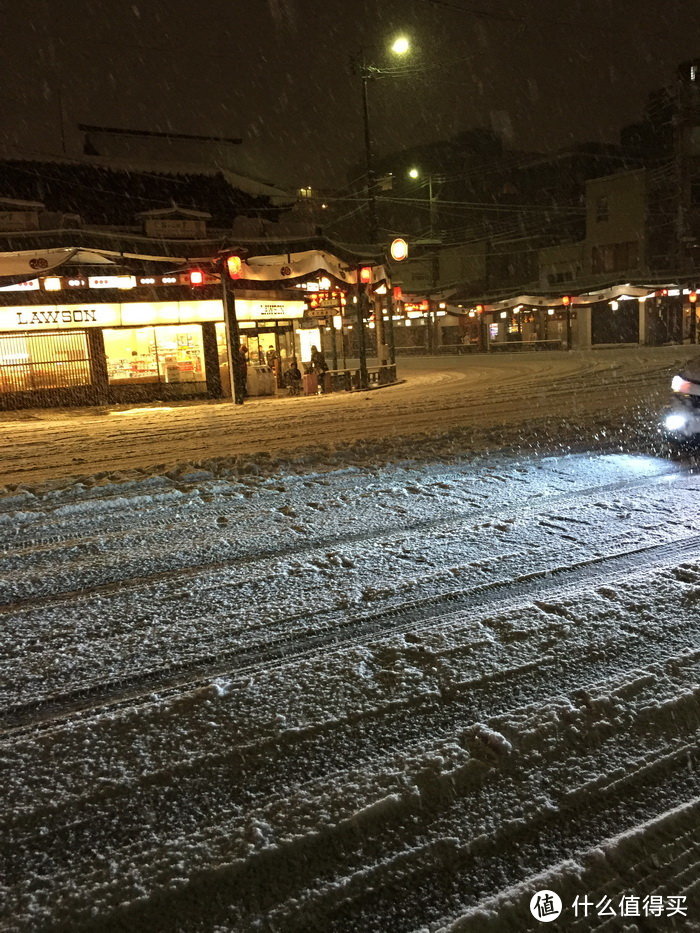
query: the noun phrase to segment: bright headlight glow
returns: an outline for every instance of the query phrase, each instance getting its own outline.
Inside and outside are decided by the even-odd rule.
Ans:
[[[691,384],[689,381],[683,379],[679,374],[673,377],[671,384],[671,388],[674,393],[690,394]]]
[[[686,423],[686,416],[678,413],[671,413],[665,419],[664,424],[667,430],[672,431],[677,431],[682,429]]]

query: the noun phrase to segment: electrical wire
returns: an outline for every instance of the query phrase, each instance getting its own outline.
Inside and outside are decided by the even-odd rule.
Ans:
[[[561,26],[567,28],[576,28],[576,23],[571,21],[557,20],[549,18],[539,18],[531,16],[525,17],[519,17],[512,14],[502,13],[497,11],[480,9],[472,7],[465,7],[450,0],[419,0],[430,5],[472,16],[504,22],[516,23],[521,25],[542,24]]]

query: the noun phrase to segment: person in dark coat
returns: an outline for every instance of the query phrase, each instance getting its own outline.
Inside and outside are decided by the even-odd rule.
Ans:
[[[234,373],[234,400],[236,404],[242,404],[247,394],[247,349],[242,345],[233,351],[232,356],[232,361]]]
[[[302,375],[297,363],[296,357],[292,357],[288,368],[285,373],[285,381],[290,395],[298,395],[301,390]]]
[[[314,344],[311,348],[311,372],[321,375],[326,372],[329,368],[324,355]]]

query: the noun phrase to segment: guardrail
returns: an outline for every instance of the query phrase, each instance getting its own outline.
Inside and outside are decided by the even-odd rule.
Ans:
[[[424,356],[461,355],[469,353],[480,352],[479,344],[451,344],[433,348],[431,351],[425,347],[415,346],[397,346],[394,348],[397,355],[402,356]]]
[[[360,370],[352,368],[329,370],[322,375],[322,387],[324,392],[359,390],[360,386]],[[376,367],[367,368],[368,385],[374,387],[392,384],[397,381],[396,372],[396,366],[392,364]]]
[[[560,339],[539,339],[535,340],[489,342],[488,351],[518,351],[535,350],[558,349],[563,349],[565,343]]]

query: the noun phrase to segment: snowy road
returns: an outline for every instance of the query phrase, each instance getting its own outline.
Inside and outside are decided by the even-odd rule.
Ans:
[[[664,391],[672,351],[556,360],[533,372],[530,360],[485,363],[480,378],[500,376],[500,399],[518,399],[506,416],[496,400],[479,405],[478,380],[457,360],[432,375],[417,362],[406,385],[361,397],[255,402],[241,414],[212,405],[130,415],[68,415],[5,423],[17,439],[2,456],[15,477],[0,498],[0,697],[3,810],[0,928],[10,930],[249,931],[519,931],[543,928],[529,913],[530,896],[542,888],[560,893],[565,913],[549,929],[700,930],[700,686],[700,478],[694,462],[663,459],[630,427]],[[116,417],[141,428],[135,461],[101,465],[115,445],[103,423]],[[607,394],[611,428],[627,400],[629,453],[616,451],[600,428]],[[302,445],[303,414],[330,432],[328,450]],[[261,449],[264,414],[287,404],[294,407],[290,429],[281,419]],[[163,414],[182,432],[197,431],[192,448],[168,450]],[[245,415],[252,428],[222,435],[223,459],[213,460],[217,430]],[[619,917],[622,896],[638,897],[639,916]],[[71,452],[96,470],[70,480]],[[534,410],[528,382],[551,389]],[[573,914],[576,896],[592,900],[588,917]],[[646,917],[651,897],[661,898],[660,918]],[[606,897],[618,916],[596,916]],[[41,464],[42,440],[49,447],[50,471]],[[557,444],[539,431],[555,423]],[[340,446],[341,429],[357,443]],[[165,470],[175,460],[197,462]],[[80,425],[90,434],[80,448]]]
[[[142,408],[71,409],[57,412],[27,411],[0,414],[0,483],[19,483],[147,468],[226,457],[239,457],[263,451],[275,456],[308,449],[358,442],[385,447],[388,440],[396,447],[402,437],[456,433],[459,448],[499,446],[504,431],[536,446],[564,428],[572,440],[578,438],[578,423],[616,430],[619,425],[646,419],[666,400],[673,365],[689,356],[689,347],[664,347],[598,351],[594,353],[532,353],[399,360],[399,375],[406,383],[367,393],[276,399],[252,399],[240,408],[229,403],[157,404]],[[445,451],[444,437],[437,450]]]

